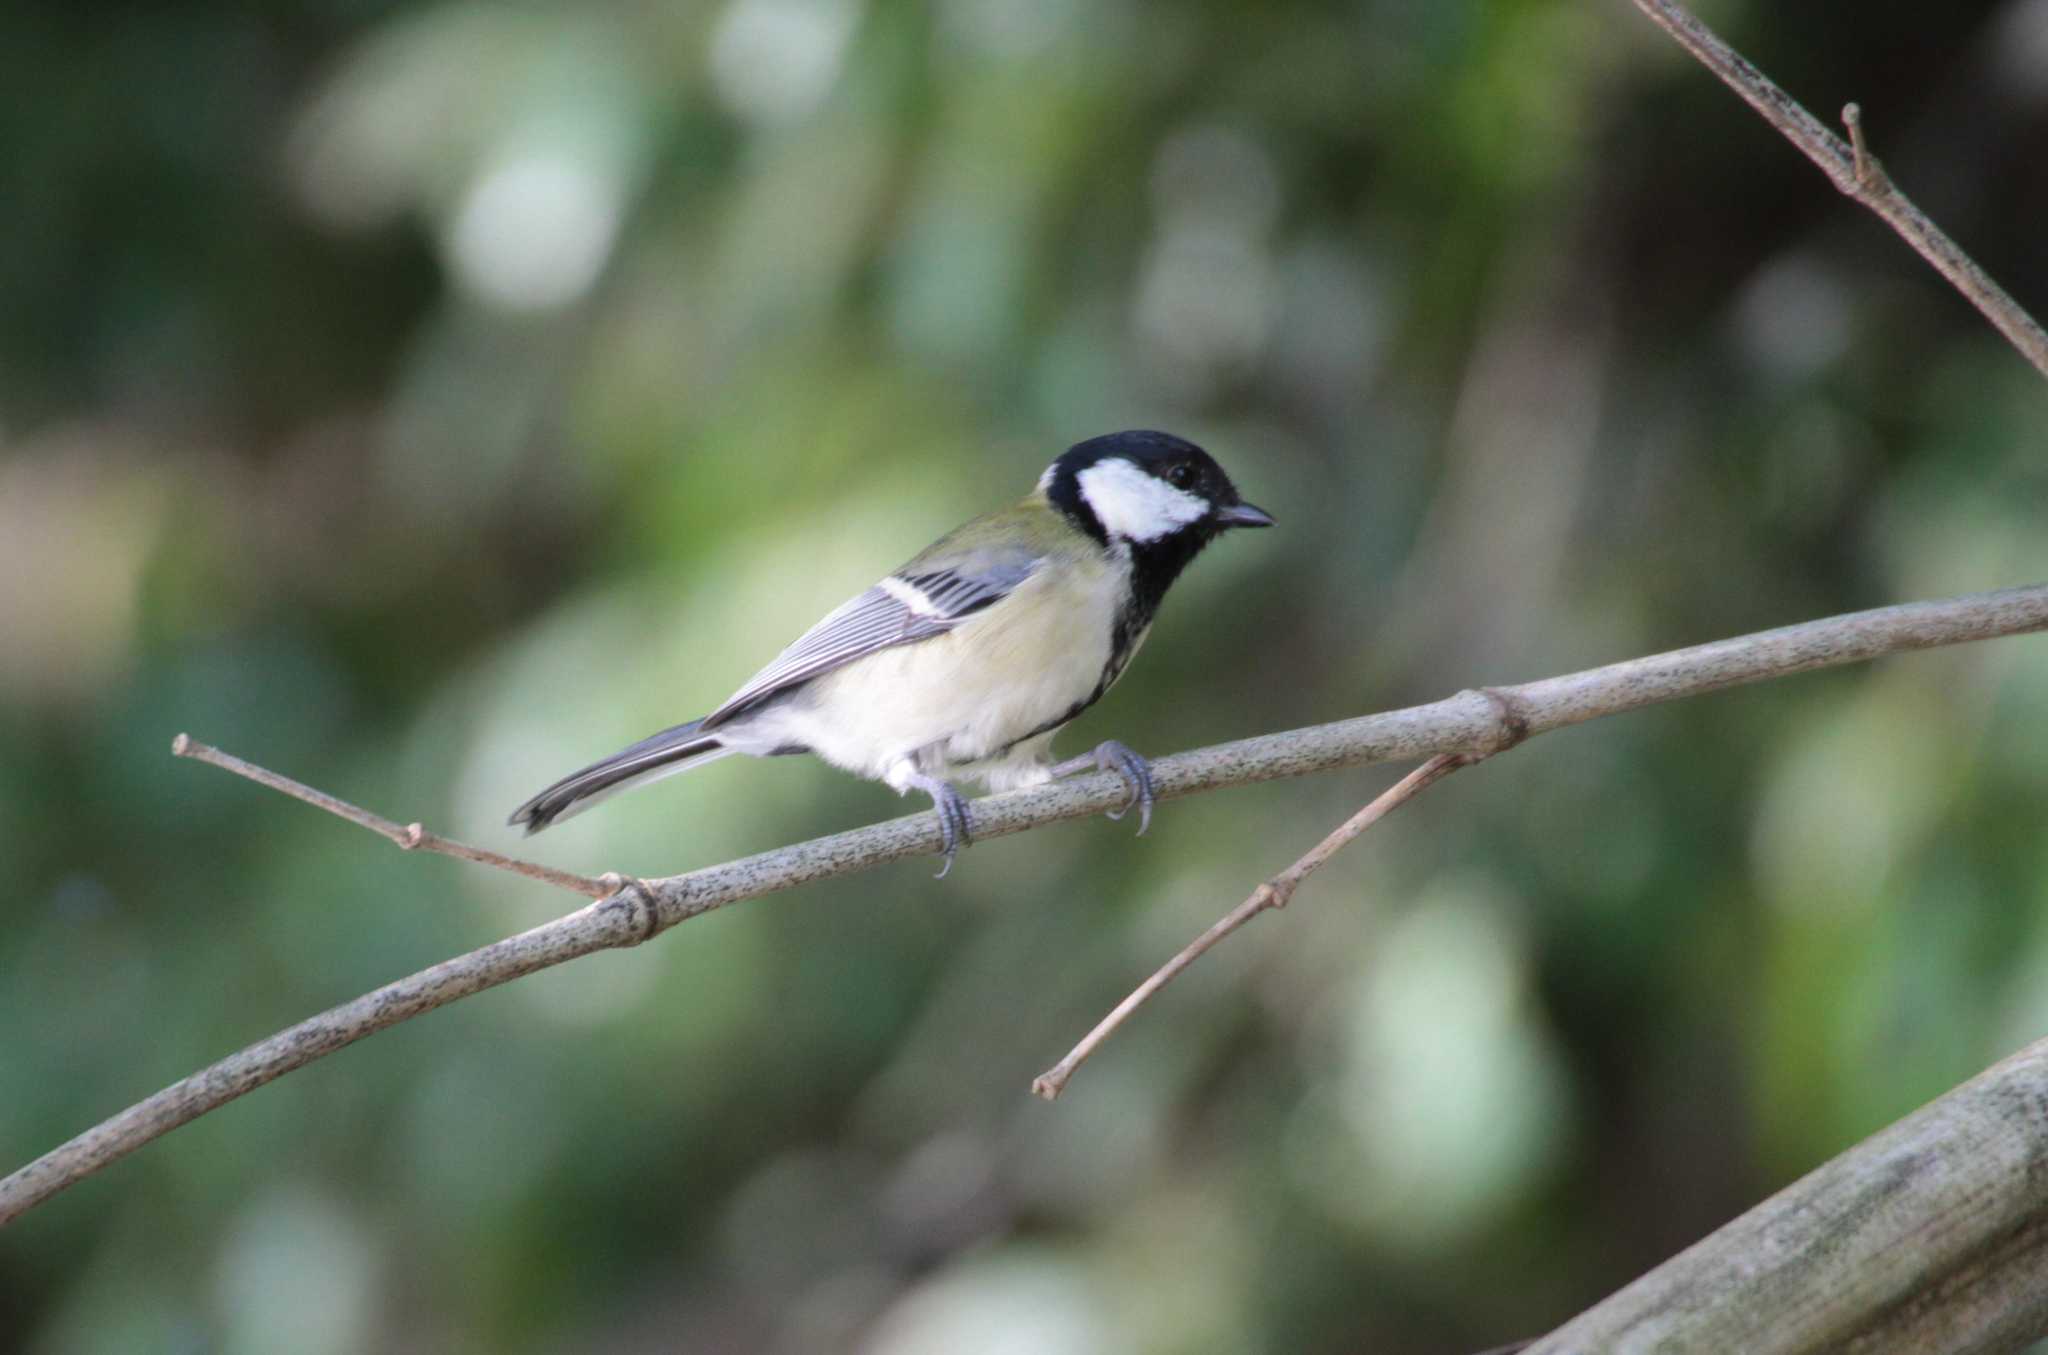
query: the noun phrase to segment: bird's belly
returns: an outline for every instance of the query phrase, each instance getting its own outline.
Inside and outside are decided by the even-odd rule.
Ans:
[[[1069,719],[1096,692],[1110,658],[1114,597],[1109,587],[1082,591],[1078,610],[1070,591],[1063,606],[1054,606],[1033,580],[1001,604],[948,634],[882,651],[816,681],[791,714],[803,727],[802,740],[826,761],[877,778],[902,759],[913,757],[936,774],[1009,755],[1014,744]],[[1032,757],[1044,756],[1043,740],[1033,740]]]

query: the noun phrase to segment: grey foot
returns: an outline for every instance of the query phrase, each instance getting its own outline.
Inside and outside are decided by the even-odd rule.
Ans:
[[[911,786],[931,796],[937,814],[942,837],[943,866],[934,878],[944,878],[950,870],[959,849],[972,844],[971,823],[967,801],[950,783],[936,777],[920,775],[911,781]]]
[[[1108,740],[1099,744],[1090,753],[1053,766],[1052,773],[1057,778],[1092,770],[1115,772],[1125,783],[1130,793],[1129,798],[1121,808],[1107,812],[1109,818],[1118,820],[1135,805],[1140,811],[1139,836],[1148,829],[1155,798],[1153,782],[1148,761],[1119,741]]]

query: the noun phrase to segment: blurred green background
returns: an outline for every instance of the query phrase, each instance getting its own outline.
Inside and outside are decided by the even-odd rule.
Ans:
[[[1225,540],[1180,584],[1140,662],[1063,746],[1115,736],[1156,755],[1864,606],[2048,578],[2048,389],[1934,274],[1621,0],[1375,0],[1351,5],[987,0],[210,4],[15,6],[0,23],[0,976],[0,1143],[8,1170],[204,1063],[370,987],[567,910],[568,895],[423,857],[166,751],[180,729],[384,812],[507,849],[506,811],[555,775],[712,705],[807,623],[960,519],[1018,496],[1070,441],[1124,426],[1164,426],[1207,444],[1281,529]],[[0,1349],[16,1352],[1459,1352],[1544,1330],[1805,1170],[2048,1029],[2048,642],[2021,639],[1786,681],[1559,732],[1435,790],[1166,992],[1048,1107],[1026,1086],[1153,966],[1397,774],[1382,768],[1175,801],[1145,838],[1098,819],[974,847],[942,884],[921,861],[740,906],[404,1024],[175,1132],[0,1233]],[[1823,117],[1856,98],[1894,175],[2025,303],[2048,310],[2048,0],[1936,6],[1714,4],[1706,15]],[[728,762],[615,802],[530,844],[560,867],[666,874],[906,811],[887,791],[796,759]]]

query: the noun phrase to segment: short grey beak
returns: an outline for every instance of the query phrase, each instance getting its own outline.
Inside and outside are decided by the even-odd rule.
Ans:
[[[1249,503],[1240,503],[1219,509],[1215,515],[1215,520],[1226,527],[1269,527],[1275,525],[1275,520],[1263,510]]]

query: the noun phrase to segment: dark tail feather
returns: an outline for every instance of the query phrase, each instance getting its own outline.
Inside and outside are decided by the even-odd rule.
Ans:
[[[700,720],[667,729],[558,781],[520,806],[507,820],[510,825],[523,826],[528,836],[586,809],[619,791],[688,769],[734,752],[715,736],[699,735]]]

